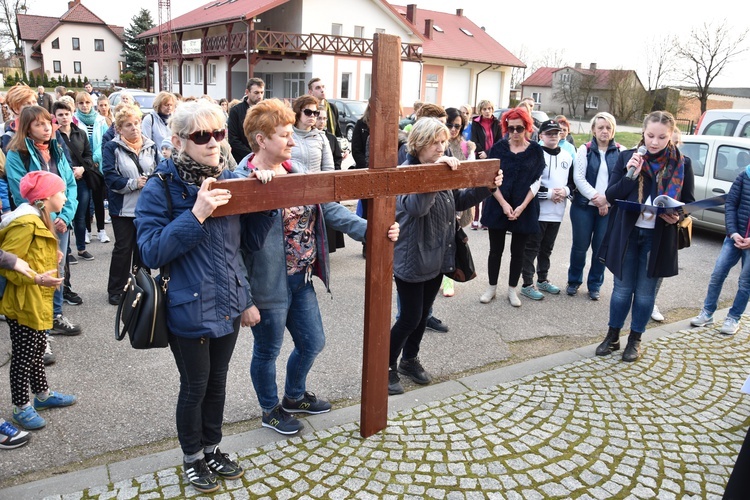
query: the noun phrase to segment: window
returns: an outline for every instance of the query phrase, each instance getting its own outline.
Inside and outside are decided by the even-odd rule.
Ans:
[[[565,83],[569,83],[570,81],[570,74],[568,73],[566,73],[561,75],[561,81]]]
[[[443,33],[444,31],[441,27],[436,24],[433,24],[433,28],[435,32],[436,31],[440,33]]]
[[[208,81],[207,83],[212,85],[216,84],[217,72],[217,64],[211,63],[210,64],[209,62],[207,75]]]
[[[51,43],[52,50],[53,49],[58,49],[60,48],[59,43],[59,38],[55,38]]]
[[[708,152],[708,145],[704,143],[686,142],[679,148],[684,155],[690,158],[692,162],[693,172],[695,176],[704,176],[705,170],[705,165]]]
[[[72,50],[80,50],[80,39],[78,38],[72,38]]]
[[[61,61],[53,61],[53,69],[54,73],[61,73]]]
[[[599,97],[597,96],[589,96],[586,103],[586,107],[589,109],[598,109],[598,105]]]
[[[750,149],[734,146],[720,146],[717,153],[714,177],[719,180],[733,182],[741,172],[744,172],[750,160]]]
[[[203,65],[199,63],[200,64],[196,64],[195,69],[195,83],[198,84],[202,84],[203,82]]]
[[[464,33],[464,34],[468,36],[473,37],[473,34],[468,30],[464,28],[460,28],[460,31]]]
[[[102,39],[95,39],[94,42],[94,50],[97,51],[104,51],[104,40]]]
[[[354,37],[360,38],[364,38],[364,29],[366,29],[362,26],[355,26],[354,29]]]
[[[305,73],[284,73],[284,92],[283,96],[289,98],[296,98],[303,94],[307,93],[307,86]],[[268,89],[268,81],[266,81],[266,92]]]
[[[541,92],[533,92],[532,95],[532,97],[535,103],[537,104],[541,104]]]
[[[364,99],[368,101],[371,95],[372,76],[369,72],[364,75]]]
[[[273,83],[274,75],[269,73],[267,74],[259,74],[258,76],[265,82],[265,86],[264,99],[268,99],[273,97]]]
[[[375,32],[378,33],[384,34],[386,32],[385,29],[381,28],[376,28]]]
[[[341,78],[341,83],[340,98],[345,99],[349,99],[350,88],[350,84],[352,75],[351,73],[342,73]]]
[[[172,66],[172,83],[178,83],[180,79],[179,78],[179,69],[177,65],[173,65],[175,66]]]
[[[331,34],[335,36],[341,36],[342,34],[343,28],[342,24],[334,23],[332,25],[332,29]]]
[[[191,70],[192,66],[188,64],[184,64],[186,65],[183,65],[183,77],[182,82],[183,84],[187,84],[191,83],[192,79],[191,78]]]
[[[79,61],[74,61],[74,73],[76,74],[80,74],[82,73],[81,68],[81,62]]]
[[[425,102],[434,104],[437,103],[438,90],[439,84],[439,78],[437,74],[429,74],[429,72],[426,76],[425,91]]]
[[[733,136],[736,128],[738,124],[738,120],[716,120],[709,125],[703,132],[704,135],[729,136]]]

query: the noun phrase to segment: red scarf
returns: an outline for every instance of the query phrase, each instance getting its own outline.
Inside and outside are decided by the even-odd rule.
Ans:
[[[43,143],[34,141],[34,145],[37,150],[39,154],[47,165],[50,163],[51,157],[49,149],[49,142]]]

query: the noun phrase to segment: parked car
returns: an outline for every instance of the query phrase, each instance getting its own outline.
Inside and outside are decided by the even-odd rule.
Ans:
[[[120,97],[123,92],[126,92],[132,95],[134,99],[143,113],[150,113],[153,108],[153,102],[156,96],[157,95],[153,93],[135,89],[127,89],[114,92],[109,96],[110,105],[113,109],[120,101]]]
[[[696,135],[708,135],[729,136],[750,138],[750,109],[716,109],[704,112],[696,126]]]
[[[534,110],[532,113],[532,119],[535,127],[538,129],[542,122],[550,119],[548,115],[544,111]],[[503,113],[507,111],[512,108],[499,108],[501,109],[496,109],[493,113],[495,117],[499,120]]]
[[[750,139],[745,138],[703,135],[683,136],[683,145],[679,148],[683,154],[691,158],[695,181],[695,199],[699,200],[727,194],[735,178],[750,165]],[[725,232],[724,217],[725,210],[723,205],[701,211],[692,214],[696,226],[723,233]]]
[[[351,142],[353,135],[353,130],[356,123],[363,115],[369,101],[362,101],[342,99],[329,99],[327,100],[337,107],[339,114],[339,126],[342,133],[347,140]]]

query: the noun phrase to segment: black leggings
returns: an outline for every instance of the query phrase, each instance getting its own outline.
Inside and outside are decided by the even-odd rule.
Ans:
[[[488,259],[488,271],[489,283],[492,287],[497,285],[502,256],[504,250],[506,234],[506,230],[488,229],[490,248]],[[511,253],[510,266],[508,284],[511,288],[517,286],[521,274],[525,247],[529,234],[512,233],[511,243],[510,247]]]
[[[12,399],[12,403],[20,408],[29,402],[29,386],[34,394],[39,394],[49,390],[43,360],[44,353],[46,348],[46,330],[35,330],[19,323],[15,319],[7,318],[12,346],[12,350],[10,370],[10,380]]]
[[[395,278],[399,300],[401,305],[400,314],[391,331],[389,366],[396,365],[399,355],[403,353],[403,358],[408,359],[414,358],[418,355],[421,342],[425,329],[426,321],[443,279],[443,274],[424,282],[412,283]]]

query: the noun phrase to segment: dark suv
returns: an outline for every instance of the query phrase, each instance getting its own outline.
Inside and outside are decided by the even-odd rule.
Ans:
[[[338,116],[340,130],[346,139],[351,142],[353,135],[353,130],[356,123],[363,115],[369,101],[362,101],[343,99],[328,99],[329,102],[335,105],[339,113],[339,118]]]

